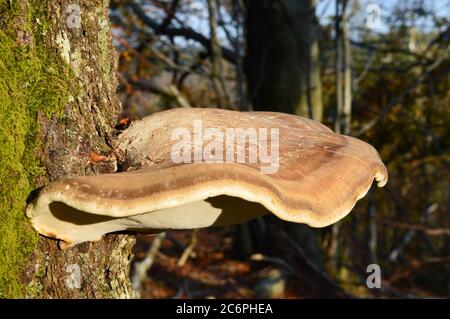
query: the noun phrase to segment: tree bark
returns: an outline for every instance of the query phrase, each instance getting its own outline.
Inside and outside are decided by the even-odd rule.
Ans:
[[[318,23],[315,14],[315,1],[275,0],[266,0],[256,1],[248,0],[247,5],[247,40],[246,71],[250,101],[256,110],[275,110],[288,113],[293,113],[321,121],[323,112],[320,67]]]
[[[335,27],[335,44],[336,54],[335,61],[336,83],[336,97],[337,101],[336,106],[335,129],[336,133],[341,133],[349,135],[351,131],[351,116],[352,94],[351,58],[347,8],[348,6],[348,0],[336,0]],[[340,222],[331,225],[331,237],[329,253],[332,269],[339,269],[340,231]]]
[[[215,92],[217,97],[217,106],[221,108],[225,108],[230,105],[230,101],[224,79],[224,72],[221,48],[218,37],[217,32],[217,5],[216,0],[207,0],[210,32],[211,46],[211,80]]]
[[[253,109],[259,111],[276,111],[296,114],[321,121],[323,112],[321,87],[317,22],[315,15],[315,1],[277,0],[250,0],[246,2],[247,12],[246,26],[247,34],[247,49],[245,70],[247,78],[249,99],[253,105]],[[316,231],[305,225],[285,223],[283,227],[302,247],[306,253],[317,265],[322,266],[323,262]]]
[[[343,94],[343,79],[342,75],[343,71],[342,52],[342,33],[341,27],[342,11],[341,0],[336,0],[335,5],[335,69],[336,95],[336,105],[335,128],[335,133],[341,133],[341,128],[344,99]]]
[[[352,84],[351,61],[351,50],[349,33],[348,16],[347,11],[348,1],[345,1],[342,18],[342,40],[343,44],[344,74],[344,91],[343,98],[344,96],[343,106],[343,134],[349,135],[351,131],[351,124],[352,102]]]
[[[118,164],[114,161],[107,161],[95,164],[90,163],[90,153],[109,154],[114,146],[115,133],[114,128],[121,107],[116,94],[117,81],[116,77],[117,59],[112,43],[108,14],[109,1],[78,0],[75,5],[72,0],[9,1],[0,5],[0,14],[12,23],[0,24],[5,39],[11,39],[11,44],[5,50],[15,50],[24,55],[24,59],[9,63],[14,72],[19,72],[27,58],[37,62],[36,74],[30,73],[27,80],[32,84],[24,87],[25,92],[37,100],[31,104],[26,100],[17,115],[37,124],[35,131],[29,129],[25,135],[34,139],[37,143],[25,143],[24,152],[33,156],[38,168],[37,173],[31,174],[22,160],[23,176],[28,179],[29,188],[20,189],[22,199],[27,190],[67,176],[115,172]],[[126,298],[135,296],[129,281],[129,274],[134,238],[124,235],[110,235],[98,242],[82,244],[62,251],[55,240],[40,237],[34,247],[34,251],[17,267],[21,272],[13,275],[21,278],[9,278],[5,281],[8,286],[2,288],[2,295],[53,298]],[[21,128],[9,126],[17,144],[23,136],[17,134]],[[28,232],[33,232],[24,216],[17,216]],[[0,91],[2,98],[14,99],[14,88],[7,93]],[[48,98],[58,94],[60,98],[52,101],[52,107],[47,108]],[[21,289],[11,288],[18,280],[21,284]],[[24,213],[25,201],[18,203]],[[9,229],[11,235],[20,230]],[[4,260],[10,263],[10,257],[5,255]],[[5,70],[0,69],[2,79]]]
[[[336,91],[337,103],[335,123],[335,130],[337,133],[350,134],[351,128],[351,116],[352,94],[351,56],[351,51],[349,33],[347,8],[348,6],[348,1],[344,0],[336,0],[335,29],[335,43],[336,55],[335,59],[336,85]]]

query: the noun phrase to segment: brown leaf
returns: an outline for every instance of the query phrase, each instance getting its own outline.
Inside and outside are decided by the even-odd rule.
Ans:
[[[90,157],[90,163],[95,163],[106,160],[107,157],[103,155],[98,154],[92,151],[91,150]]]
[[[129,117],[125,117],[127,118],[120,119],[117,125],[115,126],[116,130],[122,130],[126,129],[130,125],[131,121]]]

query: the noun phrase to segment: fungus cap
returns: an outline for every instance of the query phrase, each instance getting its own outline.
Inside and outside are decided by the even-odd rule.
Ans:
[[[188,229],[239,223],[271,212],[283,220],[319,227],[327,226],[345,217],[359,199],[365,196],[375,178],[381,188],[387,183],[388,173],[377,152],[371,145],[352,137],[336,134],[320,123],[294,115],[268,112],[242,112],[214,109],[175,109],[154,114],[134,123],[120,136],[117,151],[126,155],[120,173],[65,178],[47,185],[27,207],[27,215],[38,232],[46,236],[60,239],[68,246],[87,241],[97,240],[107,233],[126,230]],[[182,132],[189,132],[190,137],[184,139],[182,158],[192,160],[186,163],[174,160],[174,146],[182,140]],[[244,142],[232,132],[244,132]],[[266,160],[278,151],[278,156],[270,163]],[[259,154],[253,156],[251,152],[256,150]],[[191,142],[191,150],[185,142]],[[203,131],[199,131],[199,122]]]

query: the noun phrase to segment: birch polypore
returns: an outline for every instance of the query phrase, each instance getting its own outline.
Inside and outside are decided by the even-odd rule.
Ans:
[[[242,112],[214,109],[175,109],[154,114],[134,123],[120,135],[117,151],[126,156],[120,167],[125,172],[91,176],[71,177],[48,184],[27,207],[27,214],[36,230],[44,235],[62,240],[66,246],[99,239],[106,233],[121,231],[135,231],[169,229],[189,229],[240,223],[258,216],[271,213],[284,220],[319,227],[330,225],[346,216],[358,200],[366,194],[375,178],[381,188],[387,183],[388,173],[377,152],[371,145],[352,137],[336,134],[320,123],[294,115],[266,112]],[[198,130],[198,121],[201,121],[203,133],[210,129],[210,133],[195,137],[194,130]],[[230,129],[247,134],[243,136],[229,136]],[[183,139],[173,131],[185,132]],[[182,148],[173,147],[180,141],[184,143]],[[276,169],[264,171],[264,167],[273,167]],[[181,148],[184,153],[174,156]]]

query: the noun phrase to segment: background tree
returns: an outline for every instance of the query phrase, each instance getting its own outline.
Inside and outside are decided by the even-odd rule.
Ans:
[[[253,1],[246,1],[246,31],[247,49],[245,59],[245,68],[248,87],[248,97],[253,109],[259,111],[276,111],[296,114],[321,121],[323,109],[320,71],[319,38],[318,26],[315,14],[315,1],[293,1],[275,0]],[[284,228],[300,244],[305,251],[307,256],[321,267],[323,262],[318,242],[317,232],[309,227],[302,225],[285,223]]]
[[[308,117],[321,121],[323,109],[320,71],[319,40],[319,32],[315,12],[315,1],[264,0],[262,1],[247,1],[246,12],[246,35],[247,41],[246,64],[246,74],[248,81],[248,94],[254,109],[286,112]]]

